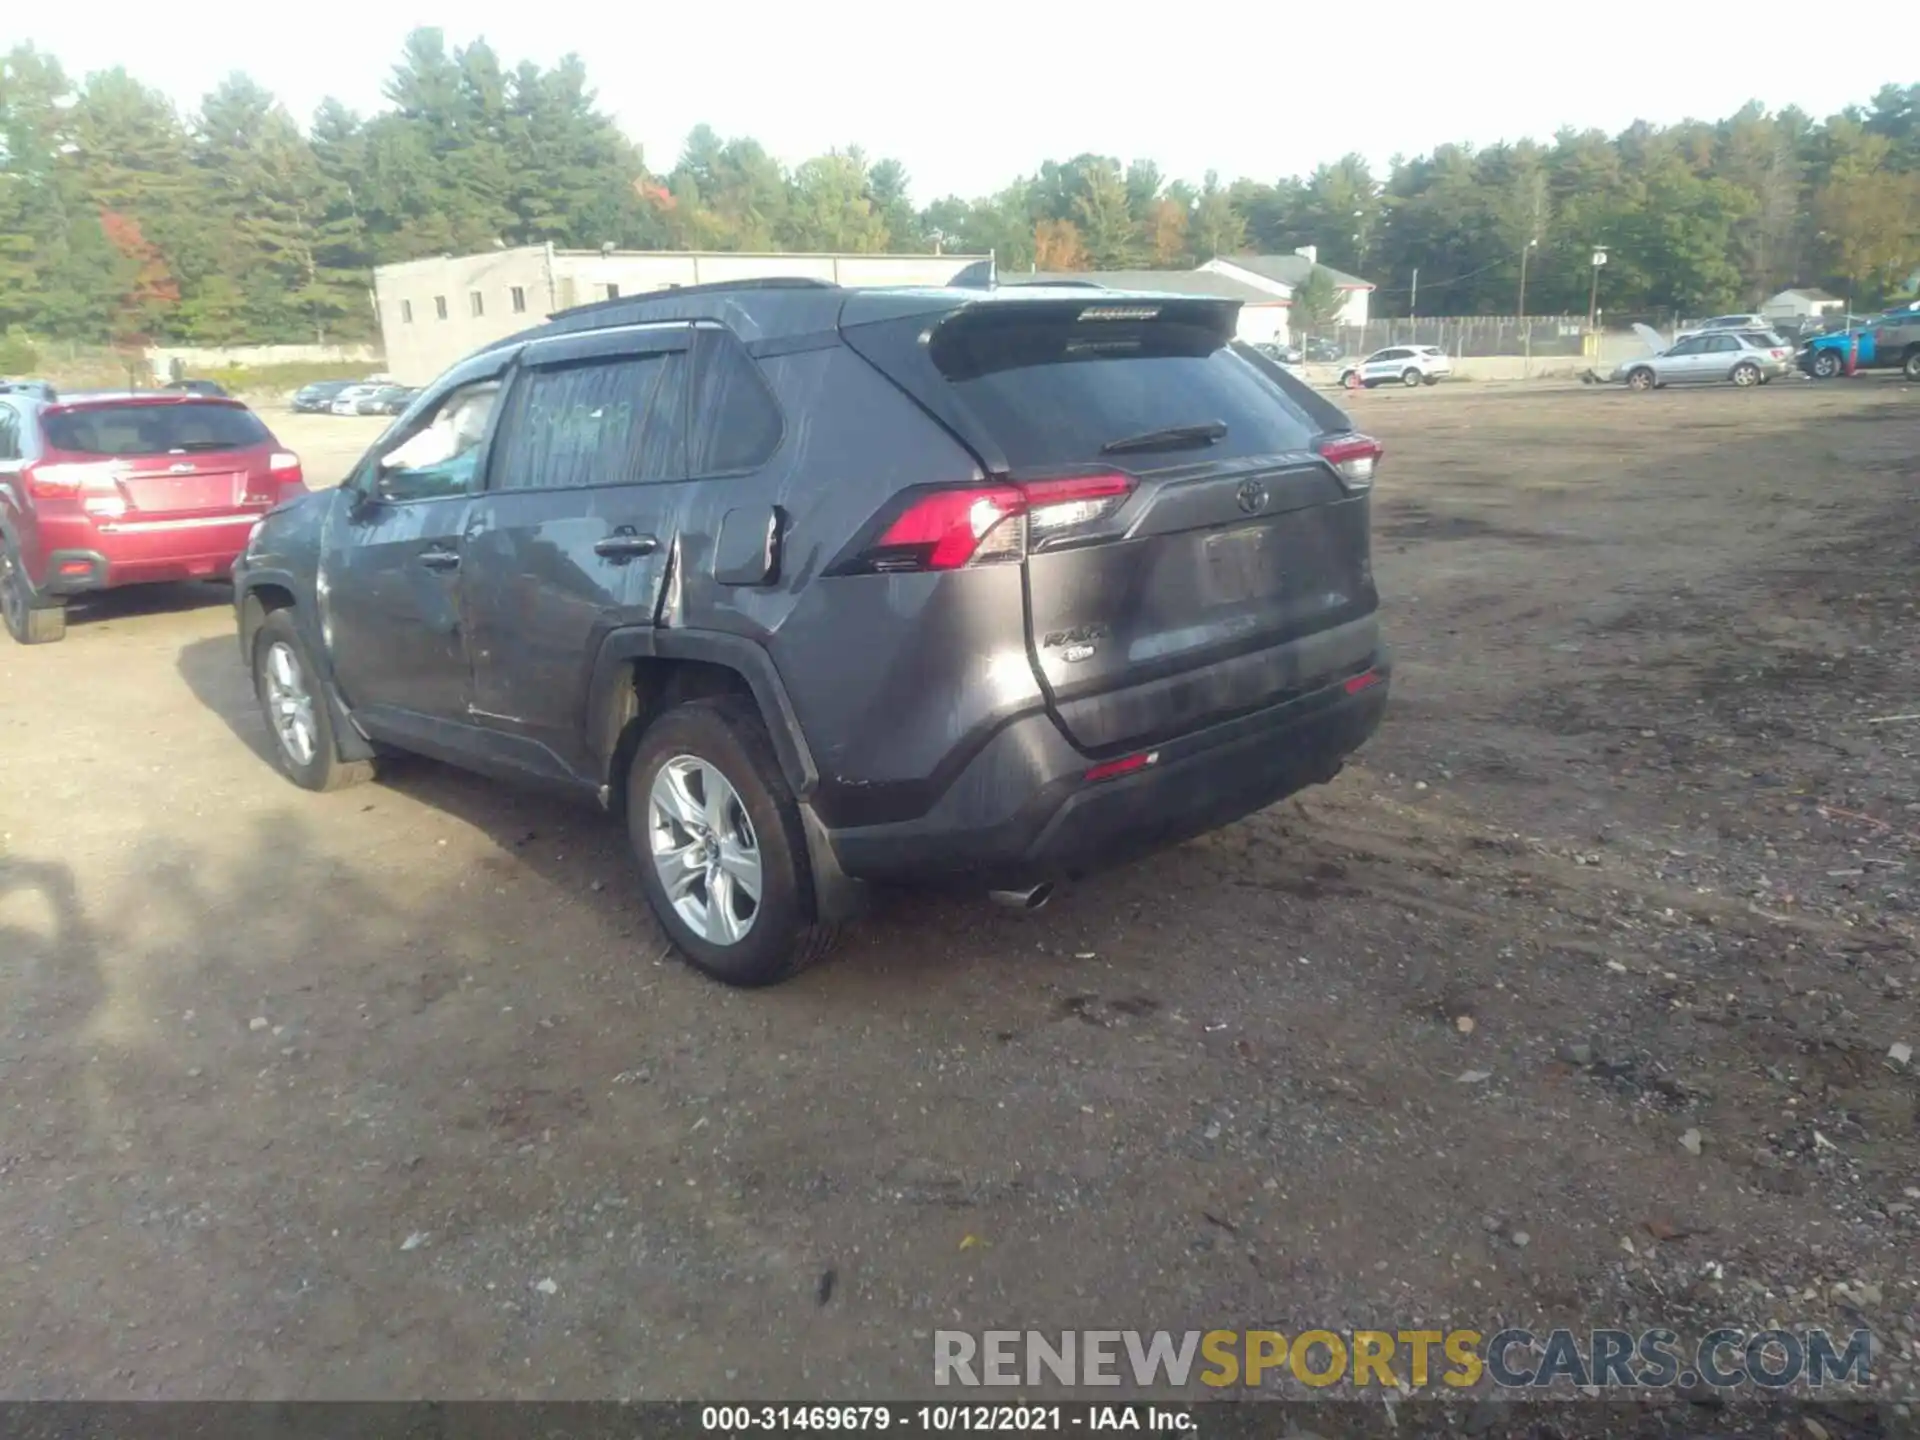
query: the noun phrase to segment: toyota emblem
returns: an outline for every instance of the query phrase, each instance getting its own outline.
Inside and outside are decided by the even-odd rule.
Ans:
[[[1250,515],[1257,514],[1265,508],[1268,500],[1268,494],[1265,484],[1256,480],[1249,480],[1240,486],[1236,494],[1236,500],[1240,511]]]

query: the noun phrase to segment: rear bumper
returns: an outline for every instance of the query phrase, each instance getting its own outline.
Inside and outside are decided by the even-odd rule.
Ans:
[[[67,596],[134,584],[228,578],[259,512],[184,523],[155,522],[135,528],[94,528],[84,541],[77,535],[49,551],[39,590],[48,596]]]
[[[1048,715],[1032,715],[1008,727],[975,758],[928,814],[911,821],[829,831],[826,838],[845,873],[858,879],[1015,888],[1086,874],[1171,846],[1231,823],[1308,787],[1331,779],[1377,728],[1386,708],[1391,667],[1383,653],[1371,666],[1374,682],[1351,694],[1342,681],[1275,707],[1157,746],[1153,764],[1111,779],[1086,780],[1092,761],[1069,744]],[[1008,793],[1032,795],[1009,813],[996,813],[995,801]],[[1032,789],[1036,767],[1053,777]]]

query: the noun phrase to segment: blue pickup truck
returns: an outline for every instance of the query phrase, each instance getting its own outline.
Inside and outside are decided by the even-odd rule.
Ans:
[[[1800,348],[1796,363],[1806,374],[1822,380],[1844,374],[1850,349],[1857,340],[1857,369],[1901,369],[1907,381],[1920,383],[1920,301],[1915,301],[1843,330],[1813,337]]]

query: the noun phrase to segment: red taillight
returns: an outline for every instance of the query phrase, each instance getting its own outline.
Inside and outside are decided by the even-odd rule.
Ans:
[[[37,499],[75,499],[88,490],[115,491],[115,467],[109,463],[38,463],[24,467],[27,493]]]
[[[1084,779],[1090,782],[1108,779],[1135,772],[1157,763],[1160,754],[1156,751],[1137,754],[1094,766],[1085,773]]]
[[[304,475],[299,457],[291,452],[278,451],[270,455],[268,463],[268,475],[270,481],[283,487],[304,486]]]
[[[1362,434],[1355,433],[1321,439],[1316,446],[1318,453],[1333,467],[1350,490],[1364,490],[1371,486],[1377,466],[1384,453],[1384,447],[1378,440]]]
[[[1344,682],[1343,688],[1346,694],[1351,695],[1359,693],[1379,683],[1380,677],[1377,672],[1369,670],[1358,675],[1351,677]]]
[[[979,564],[1023,560],[1031,530],[1039,539],[1090,523],[1111,513],[1132,492],[1133,480],[1117,472],[930,491],[913,500],[848,568],[860,571],[888,573],[951,570]]]

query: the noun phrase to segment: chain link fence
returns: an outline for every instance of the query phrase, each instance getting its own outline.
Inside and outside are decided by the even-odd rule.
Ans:
[[[1362,326],[1338,325],[1292,335],[1292,344],[1322,351],[1330,343],[1345,357],[1359,357],[1395,345],[1434,345],[1456,358],[1496,356],[1576,357],[1592,353],[1584,315],[1553,315],[1549,316],[1469,316],[1375,319]]]

